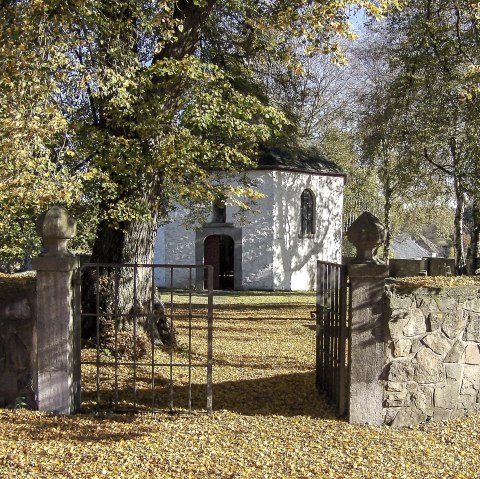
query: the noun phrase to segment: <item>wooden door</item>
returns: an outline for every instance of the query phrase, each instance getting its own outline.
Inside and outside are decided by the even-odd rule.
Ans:
[[[204,264],[213,266],[214,270],[213,279],[213,288],[218,290],[220,287],[220,243],[221,239],[220,235],[212,235],[205,238],[204,245]],[[204,282],[204,288],[207,288],[207,284]],[[206,275],[205,278],[206,281]]]

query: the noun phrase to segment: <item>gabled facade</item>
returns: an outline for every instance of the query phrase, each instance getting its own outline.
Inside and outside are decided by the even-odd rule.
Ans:
[[[260,157],[258,168],[246,173],[265,197],[259,200],[242,225],[236,222],[236,208],[213,205],[211,218],[199,228],[189,230],[182,226],[182,212],[177,212],[175,220],[163,227],[159,232],[156,250],[156,261],[171,264],[212,264],[215,270],[214,289],[303,291],[315,289],[315,267],[317,259],[334,262],[341,261],[343,191],[345,176],[334,165],[318,157],[290,157],[278,150],[269,150]],[[189,283],[189,277],[179,275],[174,278],[174,287],[183,288]],[[203,272],[193,279],[198,290],[203,287]],[[168,278],[157,277],[157,283],[162,286]]]

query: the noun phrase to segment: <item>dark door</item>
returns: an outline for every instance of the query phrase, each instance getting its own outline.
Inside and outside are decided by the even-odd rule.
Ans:
[[[206,238],[204,242],[204,265],[212,265],[214,269],[213,282],[213,289],[233,289],[234,285],[234,241],[230,236],[224,235],[211,235]],[[205,283],[204,288],[208,287]]]

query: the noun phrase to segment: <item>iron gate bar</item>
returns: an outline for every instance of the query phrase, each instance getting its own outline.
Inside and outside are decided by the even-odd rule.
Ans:
[[[96,367],[96,386],[97,402],[97,406],[100,402],[100,387],[99,383],[100,367],[100,351],[99,347],[100,341],[100,324],[99,320],[100,308],[100,295],[99,290],[100,278],[99,271],[99,267],[97,264],[96,269],[96,286],[97,284],[96,293],[96,319],[97,317],[96,324]]]
[[[173,403],[174,399],[173,392],[173,368],[172,364],[173,360],[173,351],[172,342],[170,341],[169,349],[170,365],[170,411],[173,412]],[[174,337],[173,336],[173,268],[170,268],[170,327],[170,338]]]
[[[75,278],[75,307],[76,325],[80,331],[82,318],[95,317],[96,361],[81,361],[80,334],[78,334],[77,350],[77,377],[81,378],[81,365],[94,365],[96,370],[95,387],[97,409],[101,407],[100,382],[101,368],[114,366],[114,399],[115,409],[119,410],[119,367],[133,367],[133,410],[138,410],[138,368],[151,366],[151,384],[152,412],[155,412],[156,392],[155,368],[169,367],[169,410],[174,412],[174,368],[188,368],[188,411],[192,412],[192,368],[206,368],[207,380],[207,401],[206,408],[208,413],[212,414],[213,394],[213,267],[201,265],[182,265],[139,263],[87,263],[80,267]],[[174,333],[174,320],[188,320],[188,363],[173,362],[173,341],[170,341],[168,354],[169,362],[155,362],[155,338],[151,332],[151,362],[137,361],[138,321],[140,317],[145,319],[147,327],[153,328],[155,318],[159,316],[154,311],[155,298],[155,272],[158,268],[170,272],[170,302],[163,307],[162,316],[170,321],[170,339]],[[188,308],[187,314],[176,315],[173,294],[173,278],[175,269],[189,269]],[[196,363],[192,362],[192,319],[207,319],[207,362]],[[206,314],[194,314],[192,272],[195,268],[206,270],[208,284]],[[118,344],[119,322],[120,318],[131,318],[133,322],[133,361],[123,361],[119,360]],[[114,269],[114,305],[112,313],[100,312],[100,287],[101,269]],[[120,269],[133,268],[133,305],[131,313],[119,313]],[[102,318],[114,319],[114,361],[102,361],[100,355],[100,322]],[[81,312],[81,274],[87,269],[93,269],[95,285],[95,313],[85,313]],[[150,302],[151,306],[147,313],[142,313],[137,306],[138,288],[138,268],[151,268],[152,285]],[[80,379],[76,387],[81,391]],[[199,304],[194,308],[197,312]]]
[[[317,387],[326,394],[337,407],[338,415],[344,415],[347,409],[346,384],[348,364],[347,351],[347,343],[349,339],[349,328],[347,310],[347,282],[346,269],[343,265],[329,262],[317,261],[317,301],[316,376]]]
[[[138,409],[137,408],[137,387],[136,383],[137,377],[136,373],[137,367],[137,363],[136,359],[137,355],[136,345],[137,343],[136,339],[137,333],[136,329],[137,323],[137,316],[136,314],[137,310],[136,306],[137,290],[137,281],[138,267],[135,265],[133,269],[133,282],[134,280],[133,287],[134,292],[133,313],[133,347],[134,351],[133,358],[134,356],[133,368],[133,372],[134,402],[134,410]]]
[[[208,312],[207,343],[207,411],[211,413],[213,408],[213,332],[213,276],[214,270],[213,266],[209,265],[207,266],[208,278]]]
[[[189,289],[189,322],[188,345],[188,349],[190,353],[192,346],[192,309],[191,305],[192,295],[191,289]],[[189,392],[188,399],[188,406],[190,413],[192,408],[191,397],[192,392],[191,383],[191,368],[192,364],[191,359],[191,354],[189,354],[188,359],[189,366],[188,375]],[[189,270],[189,284],[192,284],[192,270]]]
[[[114,372],[115,398],[115,408],[118,408],[119,399],[118,394],[118,336],[118,325],[119,313],[118,309],[119,295],[119,275],[118,268],[115,268],[114,301],[114,357],[115,361]]]
[[[152,351],[151,358],[151,373],[152,379],[151,383],[152,397],[152,413],[154,412],[155,398],[155,355],[154,357],[155,351],[155,347],[153,335],[151,333],[151,353]],[[154,269],[153,267],[151,278],[152,283],[151,286],[151,303],[153,307],[154,301],[154,297],[156,289],[155,280]],[[151,323],[151,327],[153,327],[154,318],[153,311],[150,313]],[[148,323],[148,318],[147,321]]]

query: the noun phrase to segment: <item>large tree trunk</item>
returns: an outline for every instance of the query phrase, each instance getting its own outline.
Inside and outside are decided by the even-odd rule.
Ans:
[[[114,313],[114,310],[122,314],[128,313],[134,305],[134,293],[144,301],[151,296],[152,288],[151,271],[147,268],[137,268],[137,275],[134,282],[133,272],[131,268],[123,268],[116,271],[114,267],[101,267],[99,271],[102,277],[96,279],[96,268],[88,268],[84,274],[82,284],[82,304],[84,310],[94,314],[97,306],[97,293],[100,297],[99,306],[101,312],[109,315]],[[153,246],[156,235],[156,222],[143,223],[130,221],[120,224],[118,228],[111,228],[106,221],[102,221],[99,225],[96,238],[92,252],[91,262],[101,264],[146,264],[153,263]],[[94,321],[84,321],[82,328],[85,336],[91,336],[95,330]],[[97,281],[101,282],[97,287]]]
[[[113,229],[104,222],[100,224],[92,254],[92,262],[98,263],[143,264],[153,264],[154,246],[156,237],[157,225],[156,219],[148,222],[131,221],[123,223],[119,229]],[[141,298],[142,303],[150,299],[152,291],[152,268],[138,267],[136,271],[136,277],[134,278],[132,268],[128,268],[120,281],[119,306],[122,311],[126,311],[133,306],[134,288],[137,298]]]
[[[97,281],[95,269],[85,273],[82,282],[82,307],[84,312],[96,313],[96,308],[100,306],[101,314],[107,318],[119,314],[127,314],[133,311],[142,311],[155,309],[158,304],[153,286],[152,268],[123,268],[119,278],[114,267],[106,267],[101,270],[101,285],[96,285]],[[100,223],[93,249],[91,261],[95,263],[136,264],[153,264],[154,247],[157,227],[157,216],[153,210],[151,221],[142,223],[135,221],[123,221],[117,229],[111,228],[106,220]],[[179,60],[193,53],[198,44],[202,30],[214,5],[217,0],[208,0],[199,3],[193,0],[180,0],[175,3],[174,17],[182,27],[177,29],[175,33],[176,41],[168,42],[153,55],[152,65],[159,61],[167,59]],[[147,156],[152,138],[140,139],[135,128],[124,122],[116,123],[118,119],[114,113],[111,118],[104,112],[115,111],[92,103],[92,116],[95,126],[104,130],[106,134],[140,140]],[[165,114],[175,114],[175,100],[185,92],[173,89],[171,85],[165,88],[165,78],[163,74],[157,77],[153,75],[150,87],[145,89],[144,98],[138,98],[139,104],[148,104],[153,96],[164,105]],[[163,181],[161,170],[156,178],[146,179],[144,187],[146,196],[146,202],[152,209],[159,208],[158,199]],[[122,21],[127,22],[127,17],[134,21],[133,14],[130,10],[119,11],[107,3],[102,13],[116,22],[120,14]],[[91,320],[85,319],[82,325],[82,333],[84,337],[92,337],[97,329],[92,315]],[[134,55],[138,53],[138,45],[131,41],[131,32],[124,30],[125,37],[122,41],[126,48],[132,48]],[[110,60],[108,49],[105,53],[108,62],[116,60]],[[101,301],[96,301],[101,288]],[[107,213],[109,205],[105,204],[103,209]],[[174,341],[170,334],[165,340]],[[132,171],[132,175],[144,173]],[[128,196],[128,186],[124,192]],[[99,115],[99,110],[105,113]],[[132,125],[136,124],[132,118]]]
[[[167,322],[161,301],[154,286],[153,267],[136,266],[153,264],[154,248],[158,223],[153,219],[149,222],[130,221],[122,223],[118,229],[114,229],[104,222],[99,225],[98,231],[92,254],[91,263],[106,264],[106,266],[98,266],[98,277],[96,266],[85,270],[82,279],[82,308],[84,313],[101,313],[100,322],[101,328],[115,320],[119,330],[130,329],[134,312],[137,318],[137,324],[154,340],[176,345],[174,330]],[[87,315],[82,322],[82,337],[87,338],[95,337],[97,317]],[[146,315],[149,313],[156,313],[155,317]],[[132,266],[120,267],[124,263]],[[130,318],[120,315],[131,314]]]

